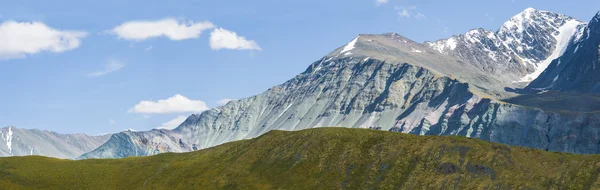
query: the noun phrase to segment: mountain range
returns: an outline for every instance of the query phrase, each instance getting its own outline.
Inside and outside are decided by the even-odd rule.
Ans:
[[[133,157],[122,159],[63,160],[37,156],[0,158],[0,187],[4,189],[599,189],[599,155],[578,155],[548,152],[534,149],[510,146],[462,137],[450,136],[421,136],[364,129],[330,128],[318,128],[291,132],[273,130],[255,139],[237,141],[197,151],[177,154],[169,153],[145,157]]]
[[[599,78],[595,71],[598,60],[600,23],[597,14],[588,24],[565,15],[528,8],[507,21],[495,32],[482,29],[475,29],[463,34],[431,42],[419,43],[395,33],[379,34],[362,34],[313,63],[305,71],[283,84],[270,88],[266,92],[192,115],[174,130],[157,129],[143,132],[126,131],[114,134],[104,143],[78,157],[79,159],[94,158],[118,158],[132,156],[145,156],[168,152],[187,152],[206,148],[233,141],[257,137],[272,130],[297,130],[333,126],[353,128],[366,128],[423,135],[453,135],[477,138],[489,141],[553,151],[580,153],[600,153],[600,129],[593,126],[600,126],[600,108],[579,105],[600,100],[597,95]]]

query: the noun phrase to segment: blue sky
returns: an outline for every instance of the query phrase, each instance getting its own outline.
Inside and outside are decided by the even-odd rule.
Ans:
[[[448,1],[444,0],[356,0],[282,1],[278,0],[234,1],[181,1],[129,0],[84,1],[66,0],[44,1],[23,0],[17,1],[2,0],[0,4],[0,39],[10,43],[0,42],[0,125],[50,130],[62,133],[79,133],[98,134],[116,132],[126,129],[147,130],[158,127],[171,127],[189,115],[218,105],[219,100],[242,98],[258,94],[275,85],[282,83],[303,71],[309,64],[353,39],[357,34],[396,32],[419,42],[444,38],[479,27],[495,30],[511,17],[528,7],[558,12],[587,22],[600,8],[600,0],[583,0],[573,3],[569,1],[513,0],[483,2],[479,0]]]

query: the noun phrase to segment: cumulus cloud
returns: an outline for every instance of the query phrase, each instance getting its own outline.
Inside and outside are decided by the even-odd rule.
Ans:
[[[224,98],[222,99],[217,101],[217,104],[220,105],[224,105],[231,101],[233,101],[237,99]]]
[[[116,60],[111,59],[111,60],[108,61],[103,70],[91,73],[90,73],[86,76],[93,77],[98,77],[103,76],[110,73],[117,71],[121,69],[125,66],[124,64]]]
[[[130,21],[123,23],[109,31],[109,32],[118,36],[119,38],[129,40],[140,41],[152,38],[164,36],[172,40],[181,40],[198,38],[203,31],[208,29],[215,28],[214,24],[208,21],[199,22],[189,21],[181,21],[171,18],[164,19],[151,21]]]
[[[380,5],[388,3],[388,0],[376,0],[376,5]]]
[[[51,28],[43,23],[39,22],[25,22],[7,21],[0,24],[0,59],[5,59],[22,58],[29,54],[35,54],[44,51],[46,51],[58,53],[74,49],[79,47],[81,43],[81,39],[87,36],[87,32],[77,31],[58,30]]]
[[[211,32],[209,41],[211,49],[215,50],[224,49],[248,50],[262,50],[260,46],[256,42],[252,40],[248,40],[244,37],[240,36],[236,33],[222,28],[216,28]]]
[[[196,112],[200,112],[209,109],[204,101],[196,100],[191,100],[179,94],[177,94],[167,99],[155,101],[141,101],[127,112],[132,113],[158,114],[169,113],[173,113]]]
[[[179,116],[169,121],[164,123],[159,127],[156,129],[170,129],[168,130],[175,129],[177,127],[187,119],[187,117],[185,116]]]

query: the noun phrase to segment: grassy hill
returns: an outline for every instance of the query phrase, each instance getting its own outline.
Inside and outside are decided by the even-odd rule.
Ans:
[[[321,128],[293,132],[273,131],[255,139],[234,142],[195,152],[176,154],[171,153],[147,157],[134,157],[122,159],[102,160],[97,159],[74,161],[33,156],[0,158],[0,189],[227,189],[600,189],[598,174],[600,170],[600,155],[578,155],[548,152],[520,147],[514,147],[461,137],[417,136],[397,133],[359,129],[333,128]]]

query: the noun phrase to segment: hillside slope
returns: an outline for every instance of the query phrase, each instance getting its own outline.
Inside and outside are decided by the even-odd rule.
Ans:
[[[0,189],[20,188],[27,189],[190,189],[415,189],[600,189],[598,178],[600,167],[600,155],[577,155],[562,153],[552,153],[534,149],[514,147],[461,137],[420,136],[363,129],[320,128],[293,132],[273,131],[254,139],[234,142],[199,151],[179,154],[171,153],[152,156],[102,160],[94,159],[74,161],[33,156],[0,158]]]

